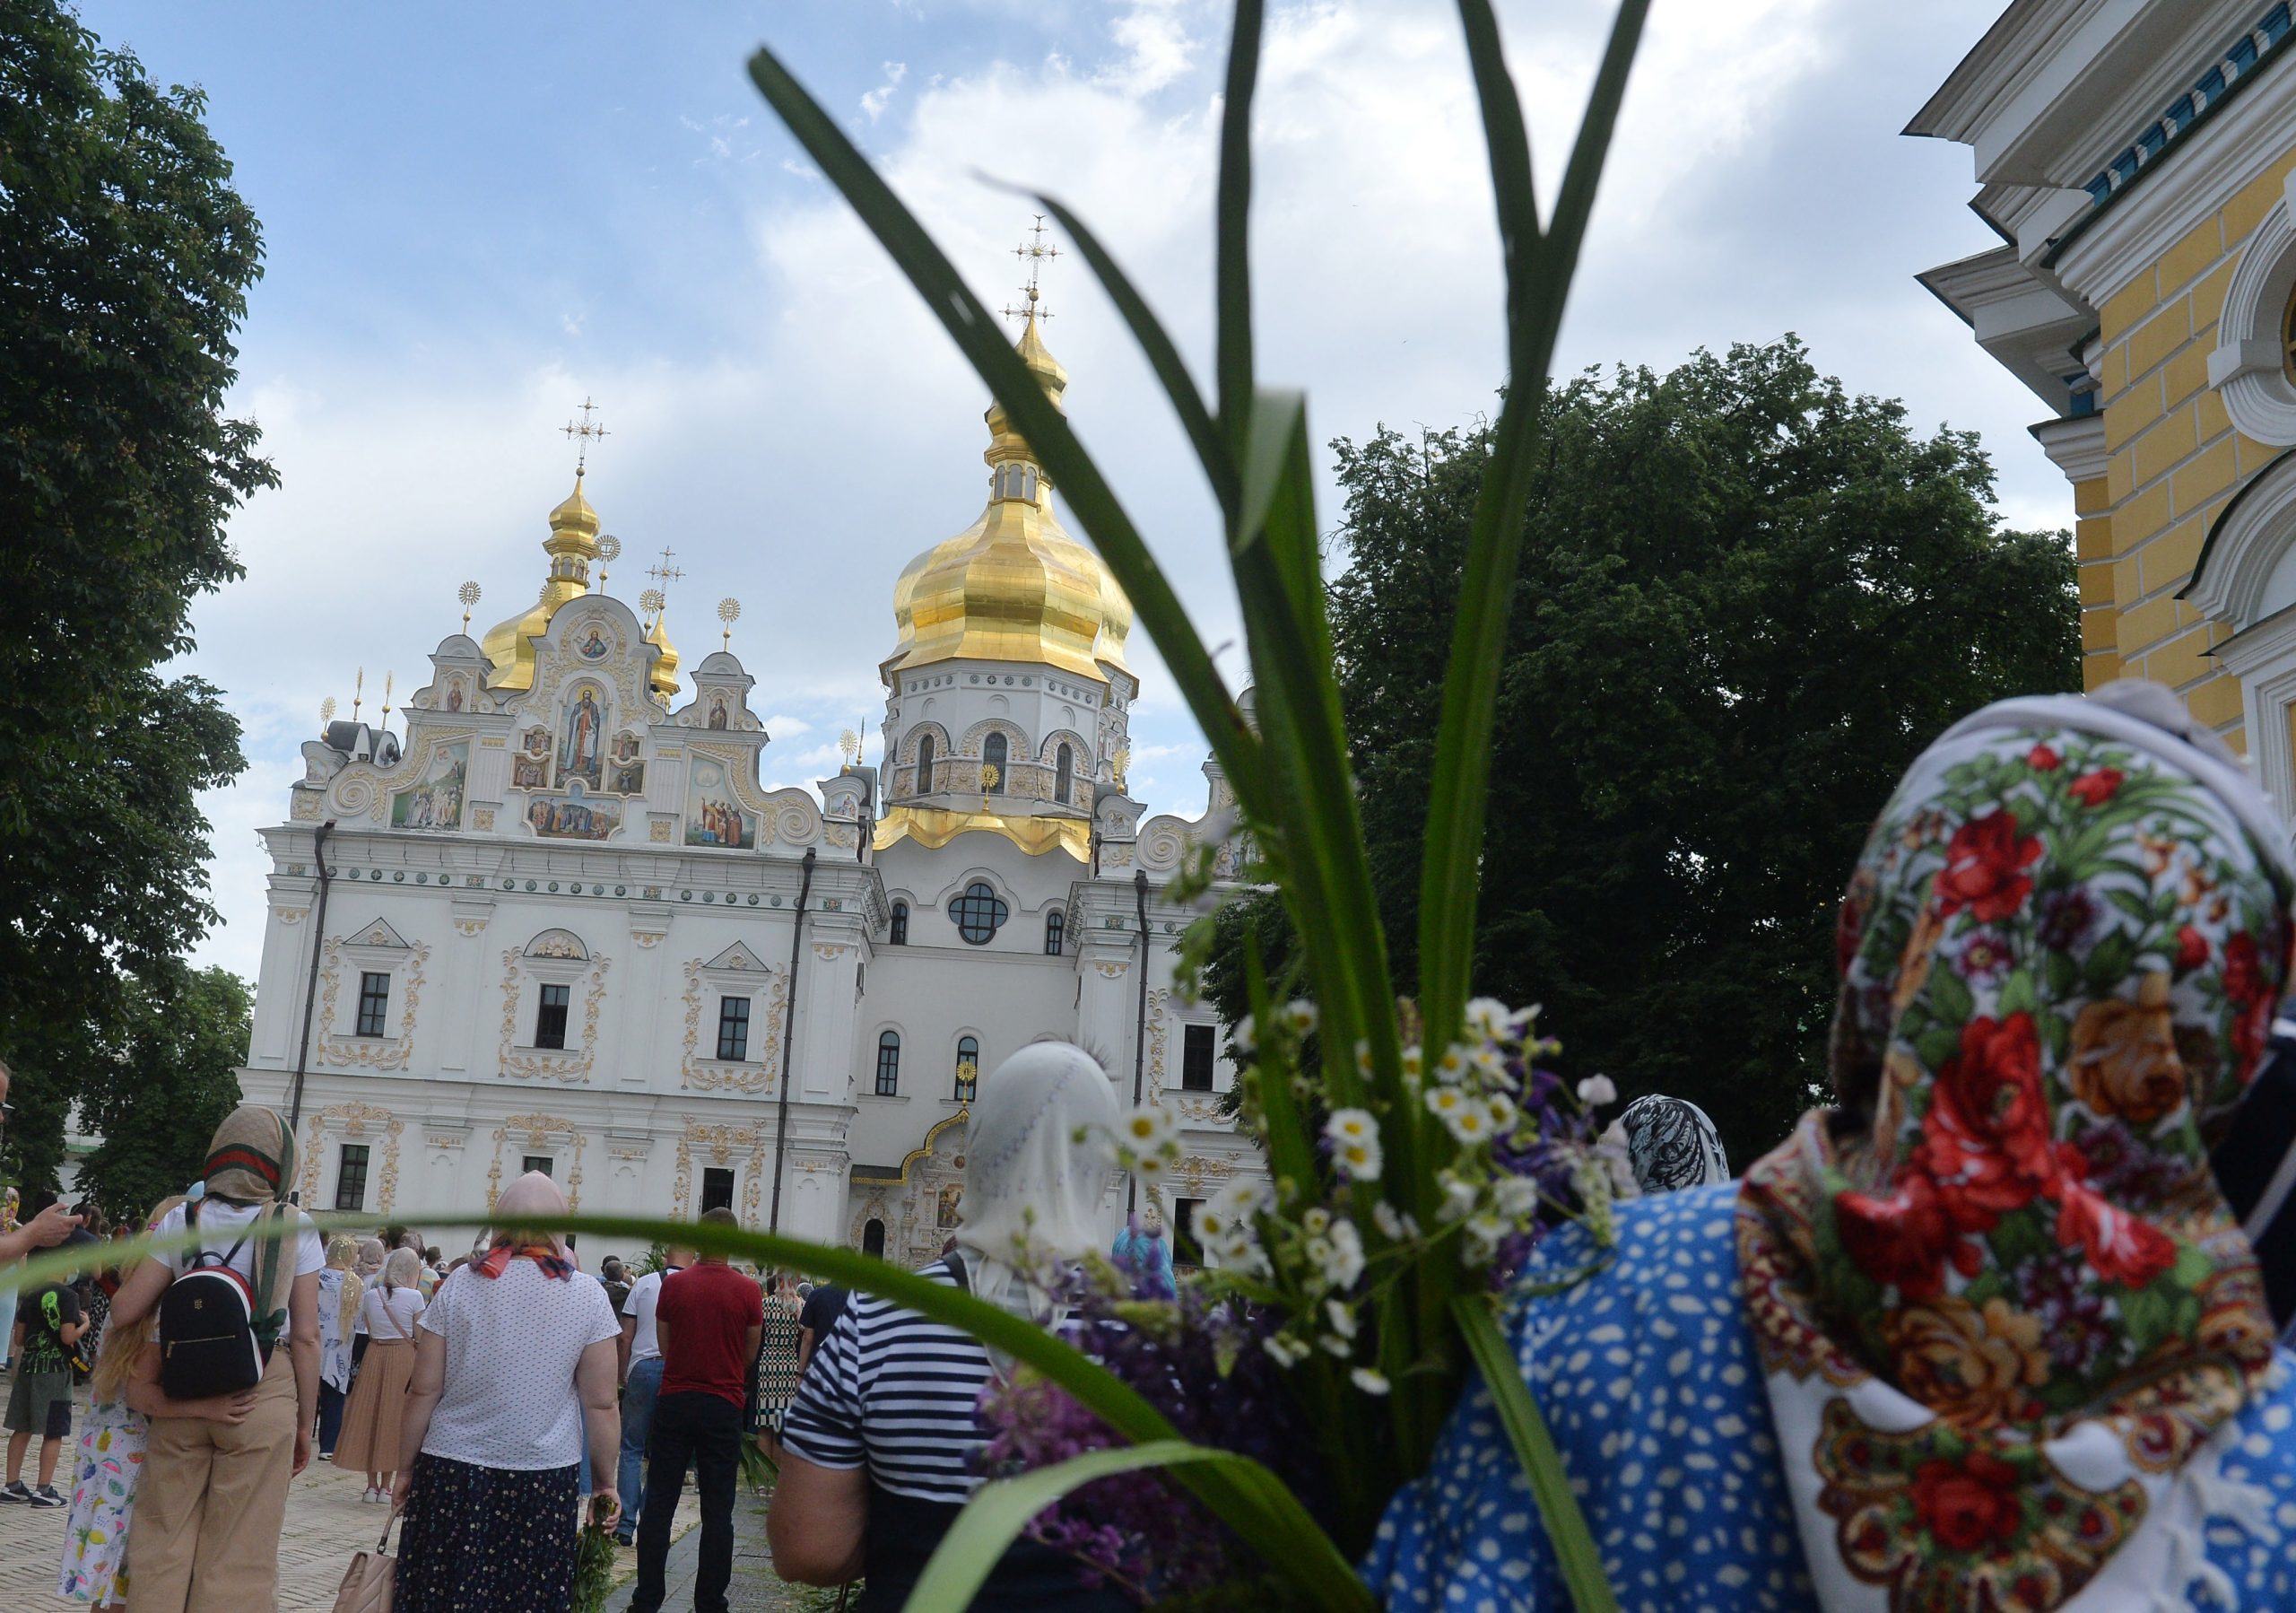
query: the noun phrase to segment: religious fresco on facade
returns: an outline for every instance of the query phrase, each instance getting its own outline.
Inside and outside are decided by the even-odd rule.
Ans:
[[[577,780],[597,790],[602,782],[606,711],[600,689],[592,683],[578,684],[566,709],[558,750],[557,787],[563,789]]]
[[[390,820],[392,828],[421,830],[453,830],[460,825],[471,743],[465,738],[440,747],[432,756],[413,789],[393,794]]]
[[[459,712],[464,710],[465,699],[463,680],[458,677],[449,678],[444,709],[450,712]]]
[[[513,755],[511,763],[511,787],[515,789],[537,790],[548,788],[548,758],[550,737],[547,729],[536,726],[524,735],[522,750]]]
[[[595,662],[603,658],[610,652],[612,646],[600,626],[594,622],[575,643],[576,653],[584,660]]]
[[[590,799],[578,780],[568,786],[564,795],[536,795],[528,804],[526,818],[538,838],[590,841],[604,841],[621,827],[622,809],[619,801]]]
[[[697,755],[689,763],[684,837],[686,845],[748,850],[756,846],[757,818],[734,806],[728,766],[720,760]]]
[[[936,1225],[938,1229],[953,1230],[961,1225],[961,1183],[952,1181],[943,1186],[938,1195]]]
[[[725,730],[728,725],[727,702],[722,693],[713,697],[707,726],[712,729]]]
[[[612,793],[626,796],[643,796],[646,764],[639,757],[639,742],[636,735],[625,731],[616,737],[611,757],[607,789]]]

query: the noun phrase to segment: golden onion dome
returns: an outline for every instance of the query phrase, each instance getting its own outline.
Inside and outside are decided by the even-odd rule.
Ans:
[[[985,416],[993,438],[983,458],[991,469],[991,493],[983,514],[969,528],[912,559],[896,581],[894,606],[900,641],[888,664],[905,670],[956,658],[1039,663],[1104,682],[1103,662],[1126,670],[1122,655],[1133,616],[1129,602],[1098,555],[1066,534],[1052,507],[1051,483],[999,404],[992,403]],[[1031,314],[1017,349],[1057,408],[1068,377],[1044,344],[1038,320]]]
[[[646,641],[657,648],[659,652],[649,675],[649,687],[666,698],[674,698],[680,688],[676,673],[682,658],[666,636],[666,607],[665,604],[646,636]]]
[[[535,640],[544,633],[559,606],[588,592],[587,565],[598,557],[599,519],[583,494],[582,473],[578,470],[574,489],[547,517],[551,534],[543,545],[552,563],[536,604],[488,630],[481,646],[492,667],[487,686],[497,689],[525,690],[533,686]]]

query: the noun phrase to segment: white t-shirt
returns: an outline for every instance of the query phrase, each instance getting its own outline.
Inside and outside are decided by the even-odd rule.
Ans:
[[[365,1292],[361,1300],[359,1316],[372,1342],[389,1343],[403,1339],[410,1343],[413,1342],[415,1321],[427,1306],[417,1286],[404,1286],[388,1291],[378,1282]]]
[[[201,1250],[220,1256],[225,1254],[256,1217],[258,1207],[239,1206],[222,1200],[200,1200],[198,1206],[197,1225],[201,1234]],[[309,1216],[299,1209],[292,1211],[302,1229],[291,1241],[295,1277],[313,1276],[326,1268],[322,1242]],[[228,1262],[253,1285],[261,1245],[250,1240]],[[186,1207],[178,1207],[162,1218],[153,1230],[158,1235],[181,1232],[186,1226]],[[171,1273],[178,1276],[190,1266],[191,1251],[177,1249],[158,1257]]]
[[[662,1284],[666,1272],[652,1272],[640,1277],[632,1286],[623,1305],[623,1314],[636,1320],[630,1355],[631,1364],[660,1356],[655,1318]]]
[[[578,1271],[565,1280],[548,1277],[532,1260],[517,1259],[493,1279],[468,1267],[440,1284],[418,1326],[446,1339],[444,1387],[422,1448],[424,1453],[490,1469],[526,1471],[573,1466],[580,1460],[584,1420],[573,1375],[582,1352],[591,1345],[618,1338],[619,1327],[601,1284]]]

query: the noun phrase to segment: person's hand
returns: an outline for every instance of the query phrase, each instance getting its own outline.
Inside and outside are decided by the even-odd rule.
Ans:
[[[611,1485],[601,1485],[593,1491],[591,1502],[591,1520],[601,1529],[613,1530],[618,1523],[622,1512],[616,1489]]]
[[[413,1476],[412,1469],[403,1469],[396,1475],[391,1495],[392,1516],[396,1517],[403,1513],[410,1502],[413,1485]]]
[[[255,1394],[249,1391],[208,1397],[193,1403],[193,1415],[210,1420],[234,1426],[243,1423],[250,1412],[255,1402]]]
[[[311,1433],[308,1426],[299,1426],[295,1435],[293,1459],[291,1477],[299,1476],[309,1466],[312,1454]]]
[[[22,1227],[30,1247],[46,1248],[61,1244],[80,1225],[78,1218],[62,1202],[51,1205]]]

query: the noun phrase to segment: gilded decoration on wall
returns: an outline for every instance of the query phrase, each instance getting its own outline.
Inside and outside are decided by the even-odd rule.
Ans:
[[[680,1086],[690,1090],[737,1092],[756,1096],[771,1094],[775,1077],[768,1062],[753,1060],[723,1060],[703,1057],[700,1040],[705,963],[698,958],[685,964],[685,1029]],[[781,970],[767,970],[756,983],[767,1000],[752,1045],[768,1051],[778,1045],[787,1000],[787,976]],[[735,972],[748,968],[750,960],[737,952],[727,968]]]
[[[520,1136],[524,1148],[538,1155],[549,1147],[552,1134],[568,1135],[573,1157],[571,1170],[561,1186],[566,1195],[570,1210],[578,1210],[585,1137],[572,1120],[538,1112],[507,1115],[492,1133],[494,1150],[488,1178],[488,1208],[491,1213],[499,1196],[503,1171],[502,1158],[505,1143],[511,1136]]]
[[[473,809],[473,828],[478,832],[491,832],[495,826],[496,812],[492,806],[483,806]]]
[[[1165,1015],[1172,996],[1168,989],[1152,989],[1146,995],[1146,1020],[1148,1041],[1146,1083],[1149,1103],[1160,1103],[1162,1093],[1168,1030]]]
[[[597,1048],[597,1026],[604,993],[604,979],[612,960],[601,953],[589,955],[580,1046],[558,1051],[515,1046],[525,951],[513,947],[502,953],[505,972],[498,1062],[502,1074],[523,1079],[545,1078],[569,1084],[587,1083]],[[580,959],[580,950],[552,950],[568,944],[554,935],[539,943],[534,955],[560,960]]]
[[[321,1109],[308,1116],[303,1147],[304,1166],[300,1182],[301,1201],[307,1206],[317,1203],[325,1138],[331,1131],[350,1141],[369,1136],[370,1127],[381,1127],[384,1136],[376,1211],[386,1215],[394,1208],[399,1168],[399,1145],[404,1124],[387,1109],[361,1103],[345,1103]]]
[[[682,1219],[687,1215],[692,1183],[693,1156],[697,1149],[707,1149],[711,1164],[722,1168],[732,1164],[736,1148],[748,1148],[748,1180],[744,1194],[744,1223],[754,1225],[759,1213],[765,1169],[766,1131],[761,1122],[742,1127],[727,1124],[713,1124],[688,1120],[678,1141],[672,1213]]]
[[[429,943],[419,943],[408,950],[404,988],[398,1007],[398,1034],[393,1037],[346,1036],[333,1033],[342,980],[342,950],[346,938],[337,937],[325,943],[318,1024],[331,1028],[320,1038],[314,1056],[320,1064],[340,1067],[361,1067],[380,1070],[404,1069],[409,1063],[425,964],[430,950]],[[349,938],[352,944],[372,946],[404,946],[388,928],[378,927],[366,935]]]

